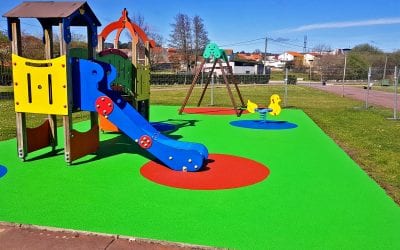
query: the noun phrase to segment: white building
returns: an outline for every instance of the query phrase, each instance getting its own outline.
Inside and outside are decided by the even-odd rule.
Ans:
[[[229,62],[229,64],[232,69],[233,74],[263,74],[263,65],[259,63],[241,62]],[[203,71],[206,72],[210,72],[212,68],[213,64],[214,63],[206,63],[204,66]],[[217,76],[222,75],[221,68],[220,69],[218,62],[215,67],[214,71]],[[227,74],[227,64],[224,62],[222,62],[222,66],[226,69],[224,69]]]
[[[303,65],[306,66],[311,66],[316,59],[317,53],[310,52],[312,53],[308,53],[304,54]]]
[[[298,60],[304,56],[300,53],[296,52],[292,52],[288,51],[290,52],[284,52],[284,53],[279,55],[278,58],[278,60],[285,62],[291,61]]]

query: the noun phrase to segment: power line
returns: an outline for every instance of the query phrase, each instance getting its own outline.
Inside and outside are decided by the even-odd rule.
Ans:
[[[232,46],[239,45],[248,44],[248,43],[260,40],[264,40],[266,38],[264,37],[260,38],[258,38],[250,40],[239,42],[228,44],[220,45],[221,47]]]

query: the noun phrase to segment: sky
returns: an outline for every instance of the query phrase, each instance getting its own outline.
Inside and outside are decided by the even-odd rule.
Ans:
[[[310,51],[314,48],[321,45],[328,46],[333,49],[342,48],[351,48],[360,44],[367,43],[387,52],[392,52],[400,49],[400,0],[394,0],[336,0],[332,1],[318,0],[252,0],[248,1],[242,0],[137,0],[87,0],[88,3],[102,24],[99,33],[106,24],[119,19],[123,8],[127,8],[130,16],[141,15],[153,31],[161,35],[164,39],[164,46],[168,47],[168,40],[172,30],[171,25],[174,21],[174,17],[179,13],[186,14],[191,17],[198,15],[202,18],[210,40],[225,49],[233,49],[235,53],[241,51],[252,52],[256,50],[264,51],[267,37],[267,53],[281,53],[287,51],[293,51],[304,52],[304,41],[306,36],[306,50]],[[28,19],[22,19],[22,31],[36,35],[41,35],[40,25],[36,20]],[[2,15],[23,1],[16,0],[0,0],[0,14]],[[0,30],[7,30],[6,19],[2,17],[0,21]]]

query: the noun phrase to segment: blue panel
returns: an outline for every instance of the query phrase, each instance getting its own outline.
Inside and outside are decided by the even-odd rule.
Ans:
[[[71,35],[70,29],[71,25],[71,22],[76,18],[84,18],[87,24],[87,28],[91,30],[92,37],[91,38],[92,43],[91,46],[96,48],[97,44],[97,25],[95,25],[95,21],[91,19],[91,18],[87,11],[83,14],[81,14],[79,10],[77,10],[68,17],[62,19],[63,25],[63,36],[66,43],[68,44],[70,43],[72,38]]]

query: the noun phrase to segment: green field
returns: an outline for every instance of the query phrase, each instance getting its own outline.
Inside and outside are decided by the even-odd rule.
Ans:
[[[205,144],[211,153],[229,154],[248,158],[264,164],[271,170],[269,177],[260,183],[242,188],[208,191],[176,189],[151,182],[140,175],[139,168],[149,160],[130,139],[118,134],[102,134],[101,150],[95,155],[84,157],[72,166],[65,165],[62,150],[55,156],[42,157],[49,149],[30,154],[26,162],[20,162],[14,153],[16,146],[15,139],[0,142],[0,152],[9,152],[1,155],[0,164],[7,167],[8,173],[0,179],[0,221],[20,223],[123,235],[238,249],[400,249],[400,210],[397,204],[331,139],[300,109],[284,109],[277,119],[297,124],[297,128],[285,130],[253,130],[230,126],[229,122],[241,119],[258,119],[258,114],[246,114],[239,118],[233,116],[177,115],[178,106],[165,106],[153,105],[151,109],[151,120],[169,122],[182,127],[168,136],[184,141],[193,141]],[[87,122],[74,125],[81,130],[87,128]],[[194,126],[184,126],[189,120]]]

